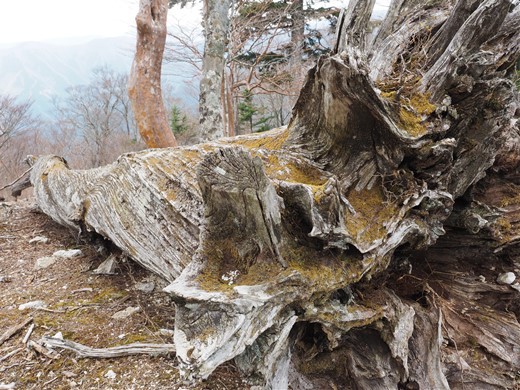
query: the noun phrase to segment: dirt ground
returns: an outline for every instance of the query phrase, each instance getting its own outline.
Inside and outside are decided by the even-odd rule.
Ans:
[[[175,308],[167,295],[161,291],[165,283],[130,261],[119,263],[116,275],[97,275],[92,272],[108,256],[93,245],[79,242],[68,230],[37,211],[31,200],[15,203],[0,203],[0,337],[6,330],[31,318],[35,326],[29,340],[37,341],[43,336],[53,336],[60,331],[64,338],[92,347],[102,348],[138,342],[153,343],[172,343],[171,337],[159,329],[173,329]],[[79,359],[73,352],[61,350],[57,358],[51,359],[27,347],[22,341],[31,325],[27,324],[23,329],[0,345],[0,387],[11,384],[14,389],[242,389],[248,388],[231,362],[222,366],[206,381],[196,386],[184,384],[180,380],[175,356],[159,357],[140,355],[111,359]],[[36,260],[63,249],[80,249],[83,255],[69,259],[60,259],[45,269],[35,269]],[[124,319],[113,319],[114,314],[129,307],[139,307],[139,311]],[[45,308],[20,310],[19,305],[37,300],[45,302]],[[138,290],[139,283],[154,283],[155,287],[152,293]],[[47,237],[48,243],[28,243],[34,237]]]

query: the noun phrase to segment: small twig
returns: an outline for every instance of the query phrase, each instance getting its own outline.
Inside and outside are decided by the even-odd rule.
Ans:
[[[57,375],[56,377],[44,383],[42,387],[46,387],[45,386],[50,384],[55,381],[59,379],[59,378]]]
[[[33,318],[28,318],[22,323],[14,326],[8,329],[0,337],[0,345],[1,345],[10,338],[17,333],[33,320]]]
[[[25,175],[31,171],[33,167],[31,165],[31,167],[27,169],[24,173],[12,182],[8,184],[3,187],[0,188],[0,192],[1,191],[7,188],[12,186],[22,179]]]
[[[166,355],[175,353],[175,346],[172,344],[159,344],[137,343],[107,348],[92,348],[69,340],[47,337],[43,337],[42,342],[47,346],[53,348],[60,348],[70,350],[76,353],[81,358],[113,358],[139,354],[146,354],[155,356],[160,355]]]
[[[27,332],[22,341],[23,344],[27,344],[28,341],[34,329],[35,325],[36,324],[32,323]]]
[[[0,362],[6,360],[12,356],[23,350],[23,348],[19,347],[21,348],[18,348],[1,357],[0,358]]]
[[[58,310],[50,309],[43,307],[39,307],[35,310],[42,311],[53,313],[65,313],[68,311],[64,310]]]
[[[34,329],[34,323],[32,323],[24,337],[22,341],[22,344],[27,344],[27,341],[29,341],[29,337],[31,337],[31,335]]]
[[[48,312],[53,313],[60,313],[58,314],[68,313],[77,310],[94,307],[98,307],[101,305],[99,304],[83,304],[85,305],[67,307],[63,310],[59,309],[58,310],[54,309],[50,309],[42,307],[36,309],[36,310]]]
[[[76,293],[87,292],[91,292],[94,290],[91,288],[81,288],[83,289],[79,289],[71,291],[72,294]]]

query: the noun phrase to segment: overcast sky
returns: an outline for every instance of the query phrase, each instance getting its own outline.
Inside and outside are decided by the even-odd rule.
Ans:
[[[94,35],[99,36],[111,36],[124,35],[128,32],[132,31],[133,21],[136,13],[138,1],[134,0],[0,0],[0,42],[7,43],[29,41],[44,41],[58,38],[88,36]]]
[[[110,36],[120,36],[133,33],[135,29],[135,16],[138,10],[138,0],[0,0],[0,43],[12,43],[30,41],[46,41],[58,39],[93,36],[105,37]],[[189,19],[191,13],[198,20],[199,8],[188,7],[182,10],[175,9],[175,15],[170,11],[169,22],[176,23],[175,19],[184,20]]]
[[[93,36],[119,36],[132,33],[135,28],[134,18],[138,9],[138,0],[0,0],[0,43],[12,43],[30,41],[46,41],[58,39]],[[198,20],[200,14],[199,7],[193,8],[189,6],[183,10],[175,9],[169,16],[169,22],[176,25],[179,21],[185,25],[190,19]],[[377,8],[382,9],[391,0],[376,0]],[[347,1],[333,0],[334,5],[347,4]]]

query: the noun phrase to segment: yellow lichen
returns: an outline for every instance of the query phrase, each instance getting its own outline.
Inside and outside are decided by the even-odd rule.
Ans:
[[[504,197],[500,202],[500,207],[506,207],[514,205],[520,205],[520,193],[519,193],[516,195],[508,197]]]
[[[399,121],[402,129],[412,136],[417,137],[426,133],[426,128],[424,124],[424,119],[435,111],[436,107],[429,100],[429,95],[415,92],[409,96],[401,96],[398,101],[396,91],[385,91],[387,92],[382,92],[380,96],[393,103],[397,103],[399,110]]]
[[[346,213],[345,222],[347,229],[352,236],[359,241],[370,243],[376,240],[383,239],[387,236],[387,231],[386,227],[398,213],[399,209],[395,203],[389,202],[383,192],[381,182],[379,181],[370,189],[366,188],[358,191],[353,187],[347,194],[347,198],[354,209],[356,213]]]
[[[286,129],[282,131],[278,130],[274,130],[269,132],[264,132],[257,136],[252,136],[245,138],[239,138],[231,142],[234,144],[244,146],[245,148],[252,149],[280,150],[287,139],[289,134],[288,130]]]
[[[256,285],[264,283],[267,281],[272,280],[283,270],[279,263],[272,261],[263,261],[261,262],[256,262],[248,269],[246,273],[240,275],[237,280],[237,284],[242,285]]]
[[[236,246],[232,240],[222,240],[218,242],[210,241],[204,242],[204,255],[207,259],[206,265],[198,275],[196,279],[200,286],[207,291],[216,291],[228,293],[232,290],[232,285],[230,285],[221,278],[223,274],[233,269],[231,268],[237,269],[239,264],[240,258],[238,250]]]
[[[281,180],[294,183],[300,183],[318,187],[323,185],[326,183],[327,179],[319,169],[307,163],[301,161],[295,162],[276,154],[271,154],[267,156],[260,156],[263,158],[267,176],[273,179]]]

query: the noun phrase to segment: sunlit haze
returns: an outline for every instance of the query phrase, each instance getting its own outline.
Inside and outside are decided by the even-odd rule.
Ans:
[[[138,0],[26,0],[20,1],[0,0],[0,43],[12,43],[28,41],[43,41],[84,36],[115,36],[129,34],[134,28],[134,20],[138,5]]]
[[[97,37],[120,36],[134,33],[135,27],[134,19],[138,8],[138,0],[0,0],[0,44],[24,42],[29,41],[44,41],[57,40],[80,37]],[[170,24],[188,25],[191,18],[196,24],[200,18],[200,7],[188,7],[181,9],[177,8],[169,13]],[[390,0],[377,0],[376,5],[376,12],[384,10]],[[349,1],[331,1],[336,6],[345,6]]]

